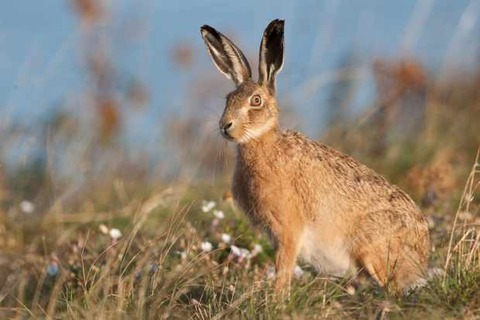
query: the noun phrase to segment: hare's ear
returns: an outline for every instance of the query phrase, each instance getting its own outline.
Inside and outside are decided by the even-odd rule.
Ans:
[[[248,62],[240,49],[236,46],[225,36],[213,28],[207,25],[201,26],[201,34],[205,42],[208,52],[217,68],[228,78],[234,81],[234,83],[238,86],[251,78],[251,69]]]
[[[275,82],[276,74],[282,69],[284,57],[284,20],[275,19],[267,27],[264,32],[260,47],[259,60],[259,83],[267,85],[272,91],[275,91]]]

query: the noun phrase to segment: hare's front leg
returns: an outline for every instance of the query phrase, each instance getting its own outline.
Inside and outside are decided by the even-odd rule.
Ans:
[[[276,270],[275,289],[279,292],[290,294],[291,279],[293,274],[300,246],[301,235],[300,228],[291,228],[294,226],[285,226],[281,232],[276,235],[276,249],[275,258]]]

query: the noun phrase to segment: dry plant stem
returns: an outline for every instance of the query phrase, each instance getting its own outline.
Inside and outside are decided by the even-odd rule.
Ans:
[[[479,167],[480,147],[478,147],[476,155],[475,160],[466,183],[463,193],[456,212],[450,236],[448,248],[446,261],[444,267],[445,272],[443,279],[443,286],[445,286],[447,277],[447,271],[454,253],[459,244],[463,242],[464,237],[459,241],[455,247],[453,247],[454,239],[460,212],[463,210],[461,209],[468,211],[471,203],[473,199],[473,194],[479,183],[475,184],[475,178],[476,174],[480,172]]]
[[[479,245],[480,233],[476,233],[476,228],[471,228],[466,231],[457,243],[451,252],[458,252],[462,255],[466,254],[465,255],[465,259],[463,267],[469,268],[475,260],[475,255],[478,254]],[[465,244],[470,244],[470,250],[465,254],[463,249]],[[460,268],[463,266],[459,266]]]
[[[62,288],[67,278],[67,270],[62,269],[58,278],[56,279],[55,284],[49,299],[46,312],[47,318],[54,318],[57,306],[57,304],[59,301],[59,297],[62,293]]]

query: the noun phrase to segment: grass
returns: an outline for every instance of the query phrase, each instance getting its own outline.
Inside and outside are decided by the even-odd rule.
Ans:
[[[0,318],[125,319],[187,318],[200,319],[243,318],[268,319],[286,318],[363,319],[379,318],[402,319],[474,318],[480,316],[480,234],[478,230],[478,202],[474,196],[478,191],[479,160],[477,155],[454,218],[431,224],[431,231],[435,250],[432,254],[431,266],[443,268],[444,274],[433,279],[424,287],[402,298],[389,297],[373,284],[362,285],[353,292],[349,288],[349,279],[336,279],[313,274],[304,266],[305,271],[295,279],[290,299],[285,300],[276,295],[272,287],[273,250],[266,236],[252,228],[246,218],[233,207],[228,197],[223,201],[219,188],[171,187],[159,190],[151,189],[140,191],[126,190],[129,201],[109,207],[98,201],[98,208],[88,197],[78,204],[78,211],[67,214],[56,206],[41,219],[30,224],[19,222],[29,218],[28,213],[3,214],[0,238],[4,247],[0,261],[1,275]],[[111,187],[109,198],[118,199],[118,188]],[[113,227],[123,233],[120,238],[111,233]],[[202,203],[202,199],[216,201],[215,205],[207,203]],[[207,194],[218,194],[218,197],[205,199]],[[436,213],[447,218],[449,212]]]

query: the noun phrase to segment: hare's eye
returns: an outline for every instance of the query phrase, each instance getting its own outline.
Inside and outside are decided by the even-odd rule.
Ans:
[[[262,105],[262,99],[260,95],[256,94],[257,95],[253,95],[250,99],[250,105],[254,107],[258,107]]]

